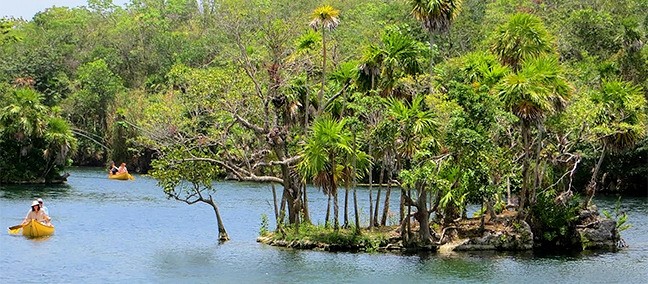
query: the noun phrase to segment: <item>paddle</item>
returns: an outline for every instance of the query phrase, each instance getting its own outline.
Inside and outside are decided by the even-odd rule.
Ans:
[[[24,225],[22,224],[18,225],[16,225],[14,226],[8,227],[9,233],[10,234],[17,234],[20,230],[21,229],[22,229]]]

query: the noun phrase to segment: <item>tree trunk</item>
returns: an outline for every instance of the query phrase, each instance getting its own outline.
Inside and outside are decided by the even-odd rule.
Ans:
[[[303,222],[308,224],[312,224],[311,220],[310,219],[308,204],[307,190],[307,186],[306,182],[304,182],[303,187],[303,203],[302,208],[304,216],[302,217],[304,218]]]
[[[327,229],[330,225],[330,213],[331,201],[332,193],[329,193],[328,196],[327,202],[327,206],[325,218],[325,226]]]
[[[419,223],[419,236],[422,244],[427,245],[431,243],[432,241],[431,233],[429,225],[429,213],[427,207],[427,191],[423,188],[419,188],[419,196],[417,202],[417,211],[415,215],[417,220]],[[407,206],[410,208],[412,206]]]
[[[378,220],[380,199],[382,189],[382,185],[384,181],[384,164],[382,164],[379,176],[379,182],[378,191],[376,197],[375,207],[374,214],[374,226],[378,227],[380,225]]]
[[[218,207],[211,196],[210,194],[209,200],[204,201],[211,205],[214,210],[217,220],[219,236],[219,240],[220,242],[224,242],[230,240],[223,223]]]
[[[274,183],[271,183],[271,187],[273,196],[273,205],[274,209],[275,217],[276,224],[279,224],[279,211],[277,203],[277,199],[275,186]]]
[[[407,213],[404,218],[408,218],[407,223],[407,231],[409,237],[411,234],[412,229],[411,226],[411,222],[409,219],[411,215],[411,204],[408,204],[407,207]],[[407,190],[407,194],[411,199],[411,190],[409,187]],[[424,198],[423,202],[425,203],[426,201]],[[403,202],[404,204],[404,199]],[[420,200],[419,201],[420,203]]]
[[[334,203],[334,229],[335,231],[339,230],[339,211],[338,198],[337,189],[335,189],[333,193]]]
[[[535,204],[536,200],[536,190],[541,187],[541,181],[542,183],[541,174],[541,169],[540,171],[541,166],[540,157],[542,149],[542,142],[544,131],[544,127],[541,121],[537,123],[538,135],[537,146],[535,156],[534,180],[532,189],[530,187],[530,195],[528,196],[529,206]]]
[[[305,108],[304,131],[304,136],[308,136],[309,119],[310,103],[309,97],[310,99],[309,93],[310,95],[310,88],[308,87],[309,83],[309,77],[307,72],[306,77],[306,83],[305,104],[304,102]]]
[[[354,131],[353,138],[353,149],[354,153],[352,162],[353,172],[352,184],[353,190],[353,194],[355,225],[355,230],[356,234],[360,234],[359,210],[358,205],[357,197],[356,182],[356,136]]]
[[[284,182],[284,195],[287,199],[288,209],[289,224],[294,224],[298,222],[300,217],[301,209],[301,202],[296,202],[296,201],[301,201],[301,194],[300,185],[297,183],[291,173],[290,165],[285,164],[280,165],[282,178]],[[273,149],[276,155],[279,160],[284,160],[286,156],[285,144],[277,141]]]
[[[434,72],[433,67],[434,69],[433,50],[434,39],[433,36],[433,32],[430,30],[428,34],[429,35],[430,53],[430,60],[429,73],[430,77],[429,86],[429,94],[433,94],[433,76]]]
[[[389,169],[387,185],[385,200],[384,204],[383,213],[381,221],[381,226],[386,226],[387,216],[388,215],[390,198],[391,190],[392,170],[390,169]]]
[[[585,208],[589,207],[594,196],[596,188],[597,188],[597,177],[605,155],[607,146],[606,143],[603,143],[603,147],[598,161],[593,170],[592,176],[590,180],[586,189],[586,194],[587,196],[583,205],[584,209]]]
[[[373,179],[373,175],[372,170],[373,172],[373,167],[370,163],[369,168],[369,175],[368,179],[369,183],[369,222],[368,229],[372,228],[374,224],[373,207],[373,200],[372,193],[373,183],[372,185]],[[368,146],[369,147],[368,151],[370,158],[372,154],[372,145],[370,142]]]
[[[323,106],[323,98],[325,86],[326,68],[326,47],[325,30],[326,29],[322,28],[322,57],[323,55],[322,62],[322,68],[321,87],[320,91],[318,94],[318,108],[317,115],[321,114]]]
[[[521,130],[523,139],[524,153],[523,160],[522,179],[522,186],[518,211],[520,213],[518,216],[523,219],[526,217],[525,211],[526,211],[527,202],[529,191],[529,176],[528,172],[530,164],[530,160],[529,129],[529,123],[523,120]]]
[[[291,207],[293,208],[292,212],[296,215],[293,224],[296,232],[299,232],[299,227],[301,222],[300,213],[302,212],[301,207],[302,209],[301,202],[301,186],[297,186],[297,188],[295,194],[296,197],[293,200],[292,206]]]
[[[348,198],[349,192],[348,183],[345,182],[345,186],[344,205],[344,216],[343,228],[347,228],[349,227],[348,216]]]

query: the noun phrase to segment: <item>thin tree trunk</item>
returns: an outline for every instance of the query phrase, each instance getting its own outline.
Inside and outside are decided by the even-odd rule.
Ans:
[[[348,220],[348,199],[349,191],[348,184],[349,183],[345,182],[345,186],[344,205],[344,216],[343,228],[347,228],[349,227]]]
[[[328,195],[327,193],[328,197],[327,202],[327,206],[325,218],[325,226],[327,229],[330,225],[330,214],[331,200],[332,194],[331,191]]]
[[[310,102],[309,98],[310,90],[308,87],[309,80],[308,79],[309,77],[307,73],[306,76],[306,84],[305,103],[305,111],[304,130],[304,134],[306,137],[308,133],[309,121]]]
[[[217,205],[214,201],[211,195],[210,195],[209,200],[205,201],[210,204],[214,210],[217,220],[219,236],[219,241],[222,242],[230,240],[225,228]]]
[[[429,73],[430,77],[429,86],[429,93],[432,94],[433,92],[433,76],[434,72],[433,67],[434,69],[433,50],[434,40],[433,36],[433,32],[430,30],[428,36],[429,34],[430,52],[430,60]]]
[[[385,163],[381,164],[381,167],[379,175],[379,183],[375,206],[374,215],[374,226],[378,227],[380,225],[378,220],[379,214],[379,209],[380,199],[384,177],[384,164]]]
[[[354,210],[355,210],[355,223],[356,227],[355,231],[356,231],[358,235],[360,232],[359,210],[358,206],[357,195],[357,191],[355,185],[353,188]]]
[[[507,207],[512,205],[511,194],[510,177],[507,176],[506,180],[507,198]]]
[[[308,224],[312,224],[311,220],[310,219],[308,204],[307,190],[307,186],[306,182],[304,182],[303,187],[303,203],[302,207],[304,216],[303,218],[304,218],[303,222]]]
[[[337,189],[335,189],[333,194],[334,201],[334,230],[339,230],[339,211],[338,198]]]
[[[354,155],[352,156],[353,160],[352,159],[353,175],[352,181],[353,193],[354,211],[355,219],[355,230],[356,234],[360,234],[359,210],[357,200],[356,179],[356,136],[354,131],[353,138],[353,147]]]
[[[411,222],[409,219],[411,215],[411,206],[409,203],[407,206],[407,214],[405,218],[408,218],[407,223],[407,230],[408,236],[411,235],[412,228],[411,227]],[[411,190],[409,187],[407,191],[408,197],[412,198],[411,197]],[[421,203],[421,202],[425,204],[426,203],[426,199],[424,198],[423,200],[419,199],[418,202]],[[403,201],[404,203],[404,198]],[[428,233],[429,235],[429,232]]]
[[[284,190],[282,194],[282,198],[280,208],[279,214],[279,218],[277,223],[277,227],[278,229],[282,229],[285,218],[286,210],[286,206],[288,202],[288,197],[286,196],[290,193],[288,193],[286,188],[284,188]]]
[[[277,199],[275,186],[274,183],[271,183],[271,187],[273,196],[273,202],[275,217],[276,223],[279,224],[279,211],[277,203]]]
[[[372,229],[372,228],[374,224],[373,203],[372,193],[373,183],[372,185],[373,179],[373,167],[370,163],[369,168],[369,178],[368,176],[369,184],[369,222],[368,229]],[[372,145],[370,142],[368,146],[369,147],[368,151],[370,158],[372,154]]]
[[[538,122],[537,126],[538,130],[538,139],[537,143],[538,143],[536,150],[535,157],[534,180],[533,186],[530,191],[530,196],[528,197],[529,205],[534,204],[536,200],[536,196],[535,198],[537,188],[540,188],[541,184],[541,169],[540,171],[541,166],[540,157],[542,149],[542,142],[544,131],[544,127],[542,122]]]
[[[524,148],[524,153],[522,175],[522,187],[520,197],[519,207],[518,212],[521,214],[517,215],[521,218],[526,218],[525,213],[529,191],[529,176],[528,172],[530,164],[530,157],[529,153],[530,149],[529,142],[529,126],[526,121],[522,121],[522,132]]]
[[[323,98],[325,86],[326,66],[326,45],[325,30],[326,29],[322,28],[322,46],[323,44],[322,51],[323,56],[322,63],[322,68],[321,87],[320,91],[318,94],[318,108],[317,115],[321,114],[323,106]]]
[[[381,221],[381,226],[386,226],[387,216],[388,215],[390,198],[391,190],[392,170],[390,169],[389,169],[387,185],[387,186],[384,205],[382,218]]]
[[[586,192],[587,196],[583,205],[584,209],[590,206],[595,193],[595,191],[597,187],[597,177],[605,155],[607,146],[604,142],[603,147],[599,159],[593,170],[592,176],[590,180],[586,189]]]
[[[292,212],[296,215],[294,223],[293,221],[294,227],[296,232],[300,232],[299,231],[301,220],[300,216],[299,216],[302,211],[301,200],[301,186],[296,184],[295,183],[296,191],[296,199],[295,197],[292,204],[290,204],[294,207]]]

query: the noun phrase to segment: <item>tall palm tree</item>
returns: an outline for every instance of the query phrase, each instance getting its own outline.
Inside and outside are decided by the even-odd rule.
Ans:
[[[510,66],[514,71],[518,71],[522,63],[525,59],[539,56],[545,53],[549,53],[553,51],[552,37],[546,29],[541,20],[536,16],[524,13],[517,13],[512,16],[507,23],[498,27],[490,39],[490,49],[496,55],[504,65]]]
[[[323,106],[323,98],[325,85],[326,75],[326,31],[331,31],[337,27],[340,24],[339,11],[329,5],[325,5],[317,8],[312,12],[312,19],[309,26],[316,31],[321,29],[322,37],[322,65],[321,88],[318,94],[318,114],[321,113]]]
[[[313,62],[311,53],[316,49],[316,46],[320,39],[320,35],[315,32],[316,31],[310,31],[301,36],[297,41],[296,53],[294,54],[301,58],[301,64],[305,70],[304,91],[304,135],[306,135],[308,130],[310,109],[310,94],[311,94],[309,86],[310,84],[310,79],[313,72]]]
[[[324,193],[328,195],[334,199],[334,227],[337,231],[339,227],[339,210],[337,192],[338,185],[341,178],[342,170],[342,159],[352,154],[352,136],[349,130],[345,126],[346,122],[344,119],[337,121],[327,117],[320,117],[313,122],[311,134],[304,143],[301,153],[302,159],[297,167],[300,173],[306,178],[311,179],[314,184],[321,187]]]
[[[601,152],[597,163],[592,172],[592,176],[586,190],[587,197],[584,202],[585,207],[589,206],[596,190],[598,174],[605,155],[607,151],[618,152],[633,147],[635,143],[647,135],[646,130],[646,102],[641,87],[628,82],[618,81],[609,81],[604,82],[600,92],[594,93],[591,99],[597,107],[597,111],[595,119],[595,127],[592,129],[601,145]]]
[[[425,29],[428,31],[430,49],[433,49],[434,39],[434,34],[440,34],[448,31],[451,24],[460,12],[462,4],[462,0],[408,0],[413,8],[412,13],[416,19],[420,21]],[[434,63],[431,57],[430,60],[430,93],[432,90],[432,85],[433,69]]]
[[[522,174],[523,178],[520,208],[524,209],[527,201],[534,196],[534,191],[537,184],[532,185],[529,171],[531,160],[531,125],[537,125],[539,129],[539,136],[538,143],[541,143],[543,124],[546,117],[563,109],[570,93],[570,88],[565,80],[561,75],[561,70],[558,59],[552,56],[545,56],[526,60],[522,65],[517,73],[511,73],[503,78],[497,88],[500,99],[509,110],[520,119],[520,128],[523,141],[524,154]],[[536,178],[534,182],[539,180],[536,173]],[[535,158],[539,158],[538,152]]]

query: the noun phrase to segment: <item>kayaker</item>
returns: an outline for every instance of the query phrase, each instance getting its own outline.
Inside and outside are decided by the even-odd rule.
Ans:
[[[126,167],[126,163],[121,163],[120,167],[118,169],[117,173],[128,173],[128,171]]]
[[[21,225],[25,225],[29,223],[29,221],[33,219],[39,222],[47,225],[51,225],[50,220],[51,222],[51,218],[42,210],[41,211],[40,205],[38,201],[34,200],[31,205],[31,209],[27,215]]]
[[[109,174],[113,175],[117,173],[119,170],[115,165],[114,161],[111,161],[110,169],[109,170]]]
[[[45,206],[42,198],[38,198],[37,200],[40,206],[42,211],[44,211],[45,214],[49,216],[49,211],[47,207]]]

